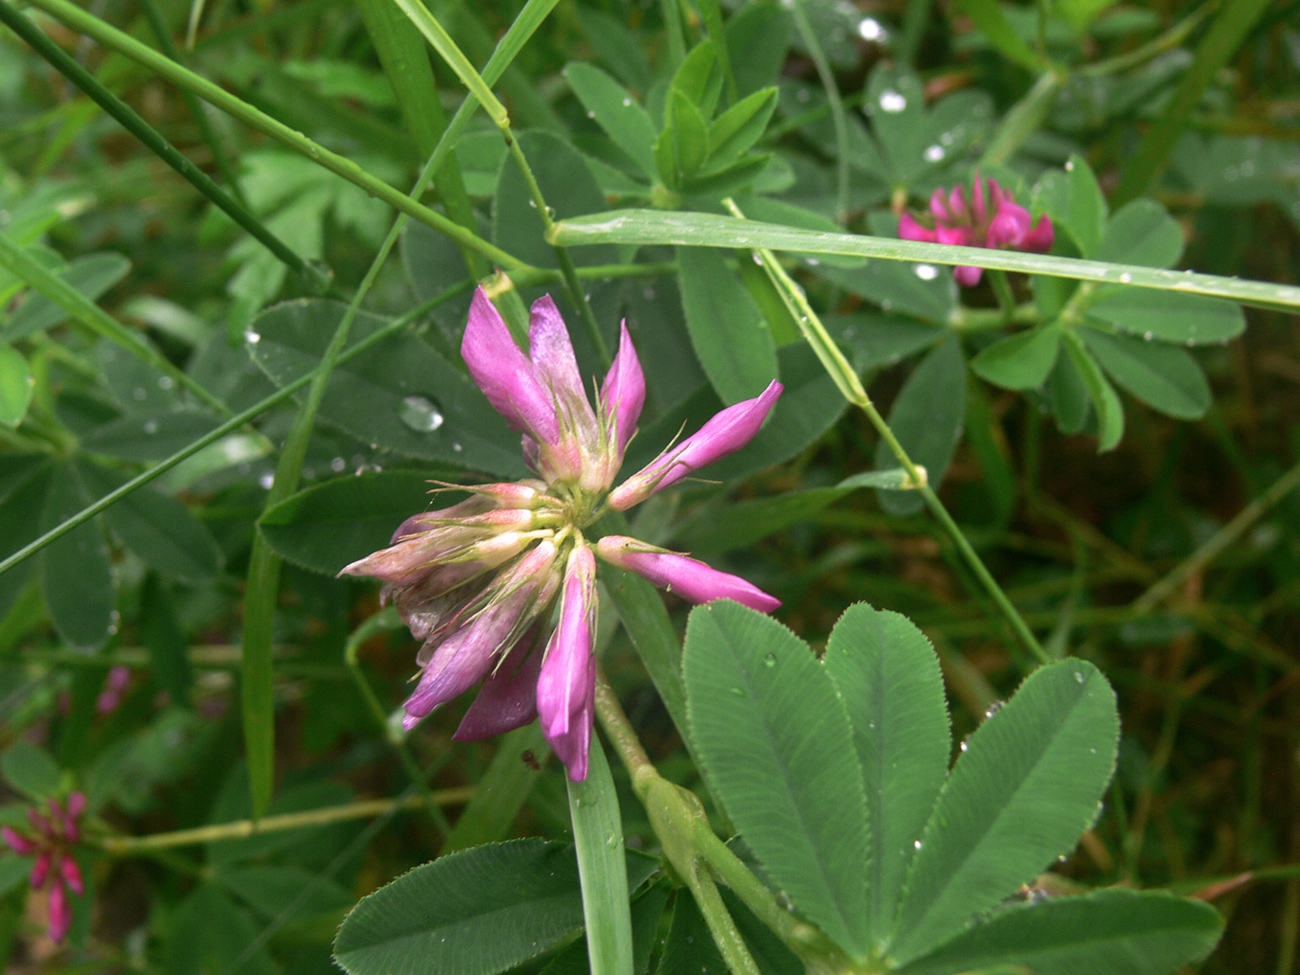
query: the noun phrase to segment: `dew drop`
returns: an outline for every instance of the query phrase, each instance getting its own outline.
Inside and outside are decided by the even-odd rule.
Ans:
[[[1077,671],[1074,673],[1075,681],[1081,684],[1085,682],[1086,678],[1083,672]]]
[[[809,101],[811,94],[809,90],[805,89],[800,89],[796,94],[796,100],[801,103],[805,103]]]
[[[462,445],[458,442],[453,442],[452,447],[453,451],[457,452],[461,452],[463,449]]]
[[[260,334],[250,329],[244,333],[244,339],[247,344],[257,344],[261,338]]]
[[[632,99],[629,97],[625,97],[622,101],[622,105],[625,107],[630,107],[632,104]]]
[[[143,424],[143,431],[147,434],[156,434],[158,429],[158,424],[156,420],[150,419]]]
[[[1148,342],[1153,340],[1154,336],[1152,331],[1148,331],[1143,334],[1143,339]]]
[[[746,696],[746,692],[742,688],[738,687],[733,687],[729,690],[734,696],[742,698]]]
[[[430,398],[422,395],[404,397],[398,416],[403,424],[414,431],[426,433],[435,431],[443,425],[444,417],[437,403]]]
[[[968,742],[964,740],[959,744],[960,751],[964,753],[968,750]]]
[[[1119,275],[1118,280],[1123,283],[1127,284],[1132,282],[1132,276],[1129,272],[1124,272]]]
[[[902,112],[907,106],[907,98],[895,90],[889,89],[882,93],[879,100],[880,107],[885,111],[891,113],[895,113]]]
[[[938,270],[934,265],[926,264],[918,264],[914,266],[914,272],[919,279],[926,281],[935,280],[939,274]]]
[[[1074,167],[1074,162],[1072,158],[1065,163],[1064,167],[1067,172],[1073,171]]]
[[[147,391],[142,387],[138,387],[133,390],[133,398],[137,401],[144,401],[147,397]]]
[[[925,160],[932,163],[936,163],[944,159],[946,153],[943,147],[937,144],[932,144],[924,150],[923,156]]]
[[[274,482],[274,474],[267,473],[260,476],[258,482],[260,487],[266,490],[270,490]]]
[[[920,850],[922,847],[922,841],[919,839],[915,840],[913,845],[916,850]]]
[[[887,31],[881,23],[872,17],[865,17],[858,25],[857,32],[862,39],[869,42],[883,42],[887,37]]]
[[[343,471],[347,465],[346,461],[342,456],[331,459],[330,467],[333,472],[338,473]]]
[[[764,663],[766,667],[771,668],[775,666],[777,661],[776,655],[773,653],[769,653],[764,656]]]
[[[164,390],[170,390],[174,385],[174,380],[169,376],[163,376],[158,379],[158,387]]]

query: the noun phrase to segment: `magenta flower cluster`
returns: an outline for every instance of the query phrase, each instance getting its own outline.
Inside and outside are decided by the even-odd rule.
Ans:
[[[977,172],[969,199],[965,186],[956,186],[946,193],[941,187],[932,194],[929,205],[930,219],[924,225],[907,212],[900,216],[898,232],[901,239],[995,249],[1009,249],[1041,253],[1049,251],[1055,238],[1051,220],[1044,214],[1034,223],[1028,210],[1019,204],[994,180],[981,178]],[[954,278],[963,286],[972,287],[978,284],[982,275],[982,268],[959,266],[954,268]]]
[[[645,378],[625,325],[618,352],[591,406],[565,324],[549,295],[534,303],[530,314],[529,355],[521,351],[487,294],[480,287],[473,299],[461,351],[472,377],[495,408],[522,437],[524,458],[537,479],[462,488],[471,498],[444,509],[416,515],[399,526],[389,546],[346,567],[341,573],[381,578],[381,599],[392,602],[422,646],[416,661],[423,667],[415,690],[405,702],[404,726],[409,729],[434,709],[481,682],[483,686],[454,735],[457,740],[479,740],[540,720],[545,737],[575,782],[586,778],[593,720],[595,675],[592,644],[596,626],[596,559],[636,573],[696,603],[725,597],[766,613],[780,602],[742,579],[695,560],[621,535],[589,542],[582,532],[607,510],[623,511],[745,445],[757,432],[783,388],[774,380],[760,396],[721,410],[694,435],[667,449],[645,468],[613,487],[645,401]]]
[[[34,833],[26,835],[8,826],[0,827],[0,838],[18,855],[36,857],[29,876],[31,887],[36,890],[48,887],[48,935],[56,944],[65,938],[71,924],[72,910],[67,894],[83,895],[85,890],[82,874],[70,850],[80,842],[81,835],[78,822],[86,807],[86,797],[81,792],[73,792],[63,804],[54,799],[48,800],[48,815],[34,808],[28,810],[28,819]]]

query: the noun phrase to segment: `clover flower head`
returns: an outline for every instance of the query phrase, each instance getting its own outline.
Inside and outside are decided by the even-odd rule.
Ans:
[[[956,186],[946,192],[941,188],[935,190],[930,199],[928,216],[923,224],[907,212],[900,216],[898,232],[900,238],[925,242],[998,249],[1008,249],[1041,253],[1049,251],[1055,238],[1051,219],[1042,214],[1034,223],[1028,210],[1019,204],[991,178],[983,179],[977,171],[969,198],[965,186]],[[959,284],[968,287],[978,285],[982,275],[982,268],[959,266],[952,272]]]
[[[85,891],[84,878],[70,850],[82,840],[79,821],[88,803],[84,793],[74,792],[62,803],[52,798],[47,801],[48,813],[33,807],[27,811],[32,833],[23,833],[9,826],[0,827],[0,839],[18,855],[36,857],[29,875],[29,883],[34,890],[48,888],[48,937],[57,944],[66,937],[71,924],[72,910],[68,898],[69,892],[81,897]]]
[[[761,395],[722,410],[694,434],[669,449],[611,491],[647,395],[644,376],[626,325],[621,328],[619,350],[591,405],[565,324],[549,295],[531,308],[528,354],[519,348],[485,291],[478,289],[472,301],[461,351],[472,378],[511,427],[521,434],[524,460],[538,477],[518,482],[464,487],[471,497],[450,507],[413,516],[399,526],[389,546],[345,567],[340,573],[380,578],[382,600],[392,602],[421,646],[416,659],[421,668],[416,688],[405,703],[404,725],[408,730],[439,706],[481,682],[482,687],[454,735],[457,740],[480,740],[539,720],[546,739],[576,782],[586,777],[594,710],[597,559],[641,575],[697,604],[725,597],[766,612],[780,603],[746,581],[679,554],[616,535],[590,545],[583,533],[606,510],[623,511],[745,445],[760,428],[783,388],[774,380]]]

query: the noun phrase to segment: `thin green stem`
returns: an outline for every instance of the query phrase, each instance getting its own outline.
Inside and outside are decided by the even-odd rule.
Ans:
[[[1033,133],[1041,126],[1057,95],[1067,80],[1065,76],[1053,71],[1047,71],[1040,75],[1027,94],[1008,111],[989,140],[981,160],[983,165],[1004,165]]]
[[[148,68],[169,81],[191,92],[253,128],[311,159],[330,171],[355,184],[399,211],[428,225],[456,242],[474,250],[496,264],[510,270],[528,267],[526,263],[502,250],[444,215],[416,201],[401,191],[368,173],[352,160],[331,151],[186,68],[65,0],[31,0],[32,4],[80,33]]]
[[[1016,312],[1016,302],[1010,284],[1004,271],[994,269],[989,272],[989,280],[999,305],[1000,313],[1000,323],[1004,325],[1011,321]]]
[[[1122,72],[1140,66],[1169,51],[1181,46],[1195,29],[1214,12],[1215,4],[1207,3],[1195,8],[1187,17],[1148,42],[1117,56],[1074,68],[1073,73],[1080,77],[1102,77]]]
[[[87,836],[87,842],[97,845],[110,856],[135,856],[170,848],[245,838],[283,830],[307,828],[356,819],[381,816],[399,809],[418,809],[428,803],[424,796],[412,796],[407,798],[364,800],[342,805],[255,819],[248,819],[144,836]],[[466,786],[430,792],[432,800],[441,805],[452,805],[465,802],[475,793],[475,786]]]
[[[233,167],[223,148],[200,100],[190,91],[184,90],[181,94],[199,131],[201,137],[213,155],[213,160],[228,187],[231,195],[248,210],[248,203],[241,190]],[[178,63],[183,63],[183,58],[175,43],[159,8],[156,0],[142,0],[141,7],[164,54]]]
[[[603,366],[608,368],[613,360],[584,289],[579,282],[575,267],[567,248],[557,245],[553,245],[563,278],[572,303],[578,310],[583,324]],[[534,204],[542,220],[546,237],[550,239],[555,227],[554,214],[546,202],[540,186],[513,132],[507,123],[500,129],[513,159],[521,172]]]
[[[501,129],[509,126],[508,112],[492,91],[490,87],[434,16],[417,0],[392,0],[412,22],[485,110],[494,123]]]

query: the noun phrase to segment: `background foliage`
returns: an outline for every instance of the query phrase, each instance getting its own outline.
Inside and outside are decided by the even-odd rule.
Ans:
[[[625,318],[646,366],[650,402],[628,466],[779,375],[787,391],[760,436],[697,483],[641,507],[635,532],[740,573],[779,596],[796,662],[831,703],[851,674],[841,650],[872,604],[914,679],[917,775],[889,796],[905,841],[926,825],[915,795],[936,796],[951,757],[963,756],[938,803],[969,812],[974,745],[1038,710],[1050,681],[1115,687],[1120,733],[1100,815],[1064,820],[1095,805],[1106,769],[1037,788],[1060,801],[1049,860],[1091,823],[1078,849],[1019,895],[1032,898],[1104,887],[1164,887],[1213,902],[1228,923],[1203,972],[1293,972],[1300,929],[1296,674],[1300,563],[1297,105],[1300,41],[1293,4],[806,0],[788,3],[464,2],[111,0],[84,10],[60,0],[0,6],[0,711],[6,823],[22,824],[25,806],[79,789],[88,796],[86,879],[67,946],[50,945],[22,857],[0,857],[0,944],[18,966],[46,970],[308,973],[391,965],[366,926],[376,907],[449,882],[501,903],[485,885],[502,876],[538,924],[454,964],[468,971],[582,971],[586,957],[563,777],[533,727],[478,746],[451,743],[463,701],[403,737],[389,717],[412,670],[413,647],[367,583],[333,578],[426,503],[427,479],[522,476],[517,441],[467,378],[457,352],[473,281],[503,269],[518,288],[505,311],[517,328],[528,300],[548,291],[562,304],[586,371],[596,375]],[[929,835],[909,867],[918,889],[885,872],[863,893],[842,862],[812,891],[734,794],[713,720],[735,728],[718,672],[688,645],[685,677],[637,661],[676,660],[686,608],[608,579],[602,664],[650,757],[666,778],[699,794],[720,833],[745,832],[741,857],[843,948],[894,934],[908,971],[932,971],[1024,941],[1022,908],[928,956],[922,950],[1016,888],[972,881]],[[660,837],[618,766],[636,971],[720,970],[707,927],[680,877],[654,874]],[[944,250],[896,240],[898,215],[979,171],[1056,226],[1051,255]],[[863,820],[810,827],[810,858],[825,830],[865,848],[886,842],[844,741],[864,755],[859,714],[834,712],[840,750],[807,765],[807,796],[838,788]],[[1111,890],[1051,901],[1063,931],[1088,903],[1121,926],[1137,899],[1208,948],[1213,924],[1170,897]],[[721,895],[763,971],[800,971],[800,962],[729,889]],[[693,618],[692,631],[748,626],[720,607]],[[957,289],[948,263],[988,266],[979,289]],[[407,195],[436,147],[432,192]],[[335,946],[340,920],[359,898],[406,874],[359,908]],[[910,462],[923,465],[939,499],[916,490]],[[1114,720],[1097,690],[1092,730]],[[425,866],[434,855],[512,840]],[[897,443],[870,422],[878,405]],[[425,917],[418,938],[445,936]]]

